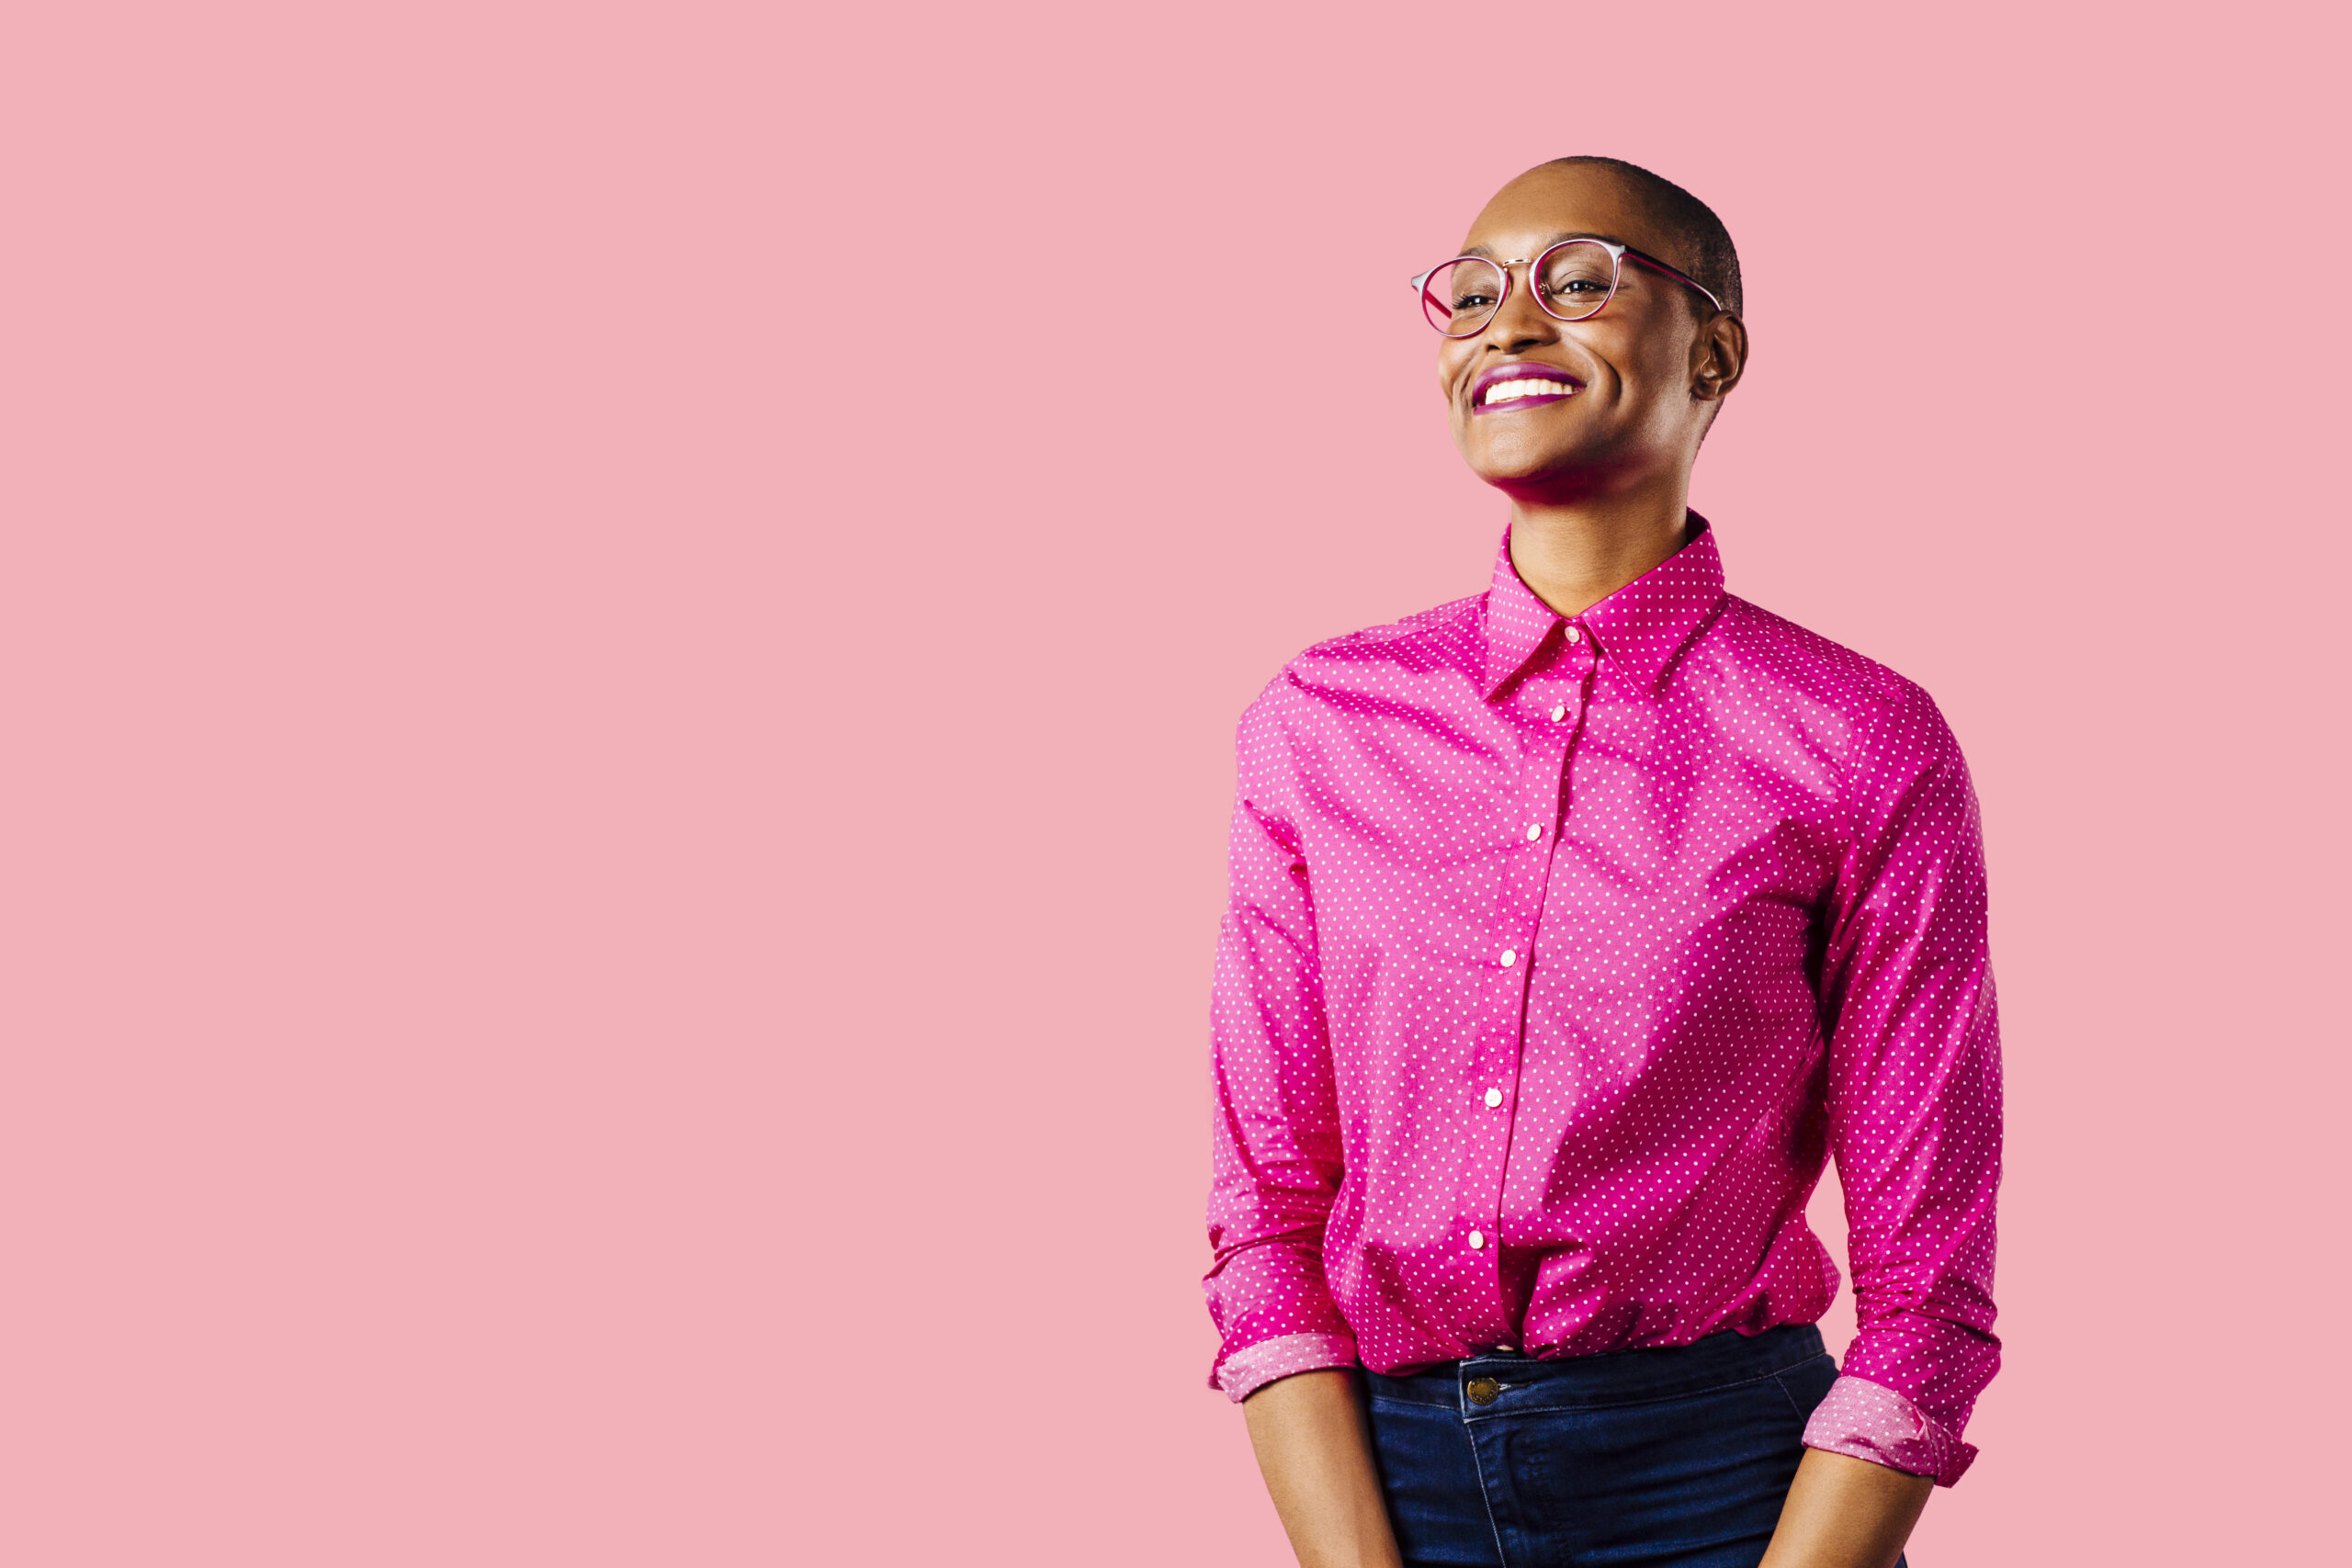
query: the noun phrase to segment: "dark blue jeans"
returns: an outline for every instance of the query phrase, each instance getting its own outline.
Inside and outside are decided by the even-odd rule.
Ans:
[[[1492,1354],[1399,1378],[1365,1373],[1372,1433],[1388,1510],[1407,1562],[1416,1568],[1464,1564],[1491,1568],[1755,1568],[1767,1548],[1801,1456],[1803,1427],[1838,1374],[1813,1325],[1783,1325],[1749,1337],[1724,1331],[1689,1345],[1542,1361]]]

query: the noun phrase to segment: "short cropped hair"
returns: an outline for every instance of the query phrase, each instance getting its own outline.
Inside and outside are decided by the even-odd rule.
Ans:
[[[1682,266],[1734,313],[1743,313],[1743,297],[1737,252],[1726,228],[1712,209],[1686,189],[1641,166],[1616,158],[1598,155],[1576,155],[1553,160],[1541,167],[1598,164],[1623,177],[1649,213],[1673,236],[1682,254],[1664,258]],[[1708,313],[1703,300],[1690,294],[1693,308],[1702,318]]]

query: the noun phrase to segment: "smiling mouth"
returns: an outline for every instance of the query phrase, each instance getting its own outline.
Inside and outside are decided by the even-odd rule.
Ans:
[[[1521,376],[1494,378],[1476,389],[1473,408],[1474,413],[1523,409],[1562,400],[1578,390],[1578,383],[1563,376]]]

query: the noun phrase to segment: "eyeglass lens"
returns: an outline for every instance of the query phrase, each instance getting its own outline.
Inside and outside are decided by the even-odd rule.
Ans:
[[[1609,299],[1616,278],[1616,261],[1606,247],[1593,242],[1571,242],[1553,247],[1539,257],[1535,283],[1543,308],[1558,319],[1575,321],[1592,315]],[[1450,336],[1465,336],[1483,329],[1496,310],[1504,291],[1504,273],[1496,264],[1474,257],[1449,263],[1430,275],[1422,290],[1423,313],[1436,330]]]

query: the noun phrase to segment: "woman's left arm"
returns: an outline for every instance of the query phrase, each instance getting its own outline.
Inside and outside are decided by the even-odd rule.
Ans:
[[[1786,1499],[1773,1540],[1758,1568],[1894,1568],[1934,1485],[1933,1477],[1911,1474],[1843,1454],[1809,1448]]]
[[[1883,1568],[1893,1562],[1932,1483],[1952,1484],[1975,1455],[1962,1435],[1973,1403],[1999,1365],[1992,1292],[1996,1197],[2000,1179],[2002,1101],[1998,1029],[1987,944],[1984,867],[1977,805],[1957,743],[1927,694],[1889,673],[1885,706],[1860,732],[1847,768],[1848,846],[1833,896],[1822,976],[1829,1134],[1845,1194],[1859,1334],[1804,1433],[1807,1452],[1768,1562],[1775,1568]]]

